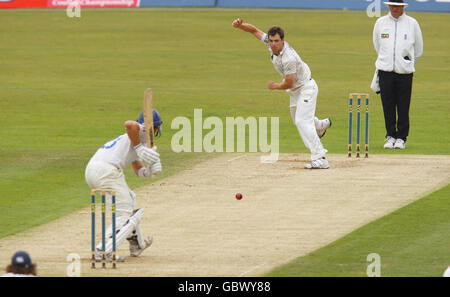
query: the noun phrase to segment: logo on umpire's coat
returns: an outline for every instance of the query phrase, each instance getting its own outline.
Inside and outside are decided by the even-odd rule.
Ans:
[[[381,34],[381,38],[384,39],[388,39],[389,38],[389,34]]]

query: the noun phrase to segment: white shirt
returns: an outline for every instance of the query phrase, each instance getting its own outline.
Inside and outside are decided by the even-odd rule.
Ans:
[[[414,64],[417,59],[423,55],[423,40],[421,30],[417,21],[413,18],[408,16],[404,13],[396,20],[390,13],[378,19],[374,26],[373,35],[373,41],[375,49],[378,53],[378,57],[376,63],[376,68],[383,71],[390,72],[394,72],[400,74],[409,74],[415,72]],[[410,59],[405,59],[406,56]]]
[[[141,161],[138,157],[135,151],[127,134],[126,133],[114,139],[109,141],[98,150],[90,160],[89,163],[94,162],[105,162],[113,165],[118,168],[122,169],[122,170],[136,161]],[[144,126],[139,124],[140,127],[139,136],[142,144],[145,145],[145,141]]]
[[[446,270],[443,275],[443,277],[450,277],[450,265]]]
[[[18,274],[12,273],[8,273],[1,276],[2,277],[35,277],[35,275],[29,274]]]
[[[295,73],[295,79],[293,88],[285,90],[289,93],[293,92],[304,84],[311,79],[311,73],[310,69],[306,63],[302,61],[302,60],[295,50],[285,41],[284,46],[282,50],[278,56],[273,54],[272,50],[269,44],[268,35],[264,34],[260,41],[265,43],[269,50],[271,54],[271,60],[275,68],[280,75],[285,79],[286,75]]]

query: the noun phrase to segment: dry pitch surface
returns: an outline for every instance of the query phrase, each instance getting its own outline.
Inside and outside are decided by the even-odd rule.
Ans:
[[[259,162],[260,154],[224,154],[214,159],[203,162],[179,174],[135,191],[138,197],[138,206],[145,208],[142,227],[146,234],[154,234],[154,245],[137,258],[126,257],[126,263],[119,263],[116,270],[89,269],[90,247],[90,209],[86,208],[50,223],[0,240],[0,267],[6,267],[12,254],[19,249],[29,251],[41,276],[65,276],[68,265],[67,256],[73,252],[81,256],[81,276],[250,276],[259,275],[278,265],[303,255],[336,240],[354,230],[415,200],[436,189],[449,183],[450,169],[450,156],[390,155],[373,155],[368,159],[348,158],[344,155],[329,155],[331,168],[327,170],[307,170],[303,168],[308,159],[308,155],[296,154],[282,154],[279,161],[273,164],[263,164]],[[129,245],[126,241],[120,246],[119,254],[127,257]],[[234,198],[237,191],[243,193],[243,199],[239,201]]]

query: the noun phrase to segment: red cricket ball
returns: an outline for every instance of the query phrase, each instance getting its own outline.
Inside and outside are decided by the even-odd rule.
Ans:
[[[243,196],[242,195],[241,193],[236,193],[235,197],[236,197],[237,200],[241,200]]]

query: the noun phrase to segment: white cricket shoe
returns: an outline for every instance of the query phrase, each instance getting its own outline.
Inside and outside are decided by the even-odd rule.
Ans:
[[[330,118],[325,118],[327,119],[322,120],[322,124],[320,128],[316,130],[319,137],[320,138],[321,138],[325,135],[326,131],[330,126],[331,128],[332,123]]]
[[[312,161],[310,164],[306,164],[305,168],[310,169],[327,169],[329,168],[329,164],[326,158],[324,156],[323,158],[316,160]]]
[[[406,147],[405,141],[404,140],[399,138],[400,139],[396,139],[394,146],[395,149],[405,149]]]
[[[95,254],[95,261],[98,262],[102,262],[103,255],[101,250],[100,249],[96,249]],[[116,262],[125,262],[125,257],[117,255],[116,256]],[[106,262],[112,262],[112,253],[107,253],[106,256]]]
[[[393,149],[396,142],[396,139],[390,136],[387,136],[386,141],[385,145],[384,143],[384,148],[387,149]]]
[[[130,246],[130,256],[134,257],[138,257],[144,250],[152,245],[153,240],[153,236],[151,236],[151,235],[144,239],[145,247],[141,248],[138,243],[137,238],[137,236],[136,235],[129,239],[128,239]]]

